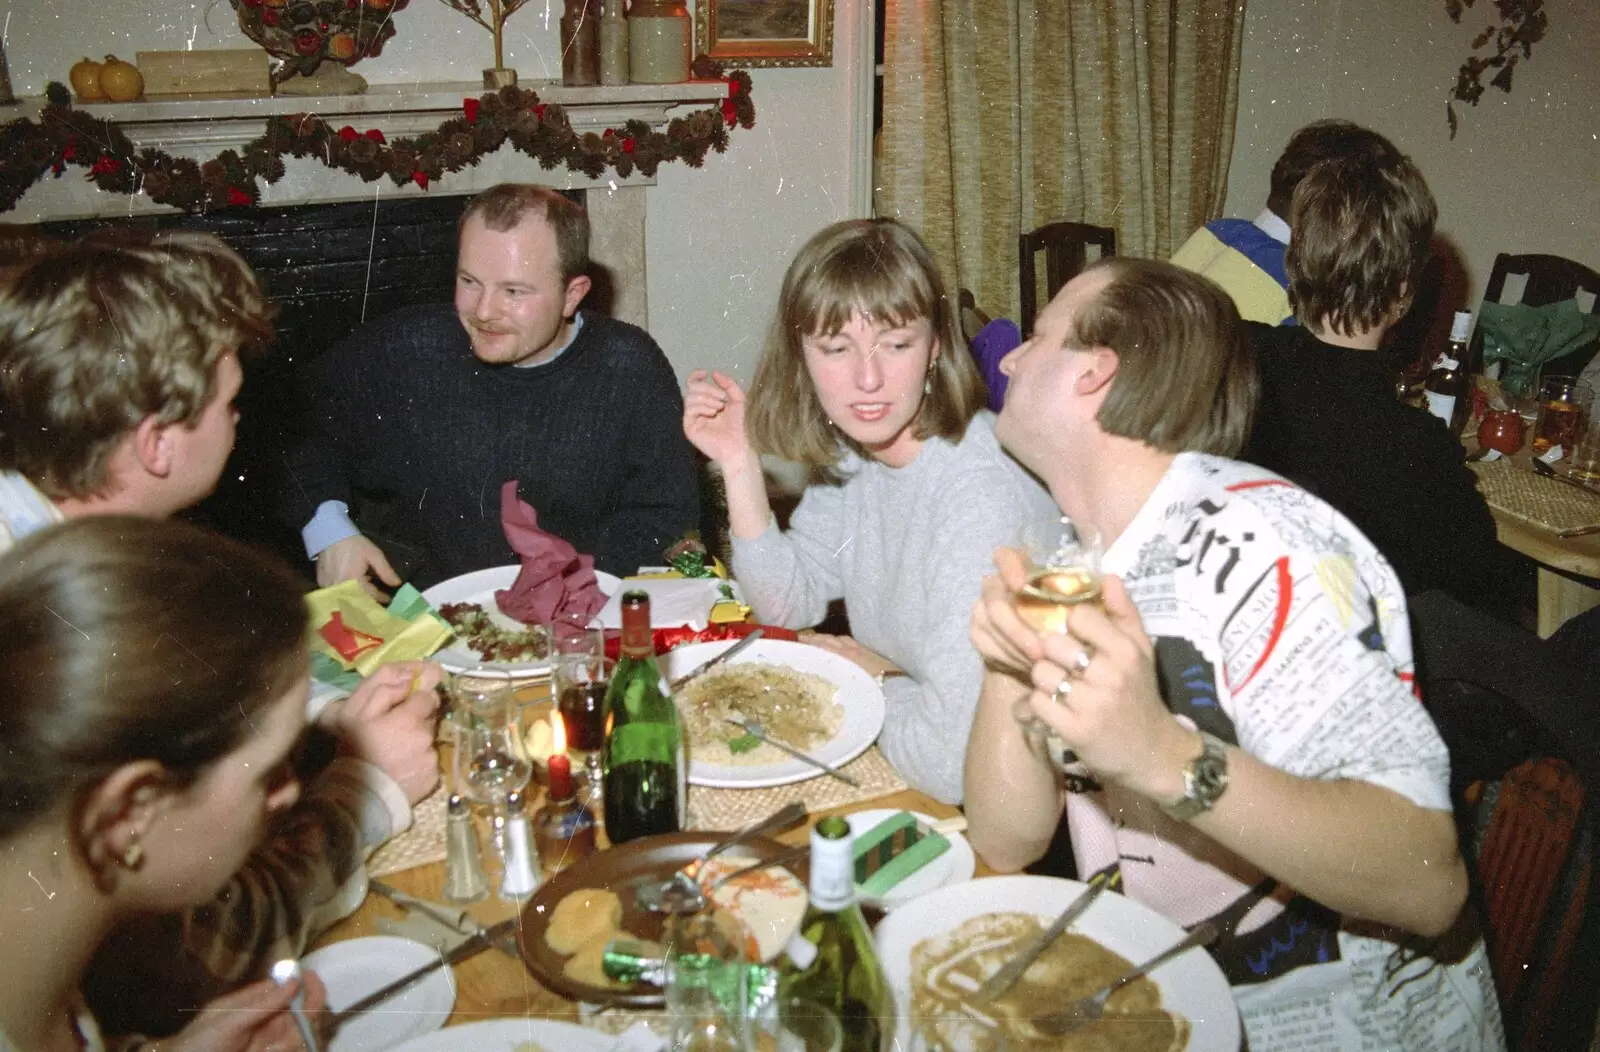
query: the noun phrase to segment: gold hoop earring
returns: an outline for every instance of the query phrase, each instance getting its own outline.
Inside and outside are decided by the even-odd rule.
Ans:
[[[145,854],[142,844],[135,840],[118,860],[119,864],[124,868],[131,871],[136,871],[141,868]]]

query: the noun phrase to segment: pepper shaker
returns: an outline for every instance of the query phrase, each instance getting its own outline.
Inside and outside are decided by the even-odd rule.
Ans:
[[[446,874],[443,894],[446,899],[456,902],[474,902],[486,896],[488,887],[468,802],[461,794],[453,794],[448,798],[446,826]]]

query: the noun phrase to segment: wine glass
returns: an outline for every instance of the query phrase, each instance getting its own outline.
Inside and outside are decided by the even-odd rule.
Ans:
[[[1099,533],[1091,526],[1057,515],[1027,523],[1022,531],[1021,548],[1027,560],[1025,583],[1013,593],[1013,605],[1019,617],[1042,634],[1065,634],[1072,609],[1082,603],[1100,601],[1102,544]],[[1067,751],[1065,743],[1034,715],[1025,698],[1017,702],[1012,713],[1032,742],[1043,747],[1051,758],[1059,760]]]
[[[456,675],[451,684],[455,733],[454,767],[457,790],[476,803],[492,807],[497,815],[503,811],[509,794],[525,788],[532,775],[532,764],[527,754],[510,679],[473,671]]]

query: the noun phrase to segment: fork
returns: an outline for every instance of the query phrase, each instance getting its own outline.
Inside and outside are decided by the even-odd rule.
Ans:
[[[747,718],[724,717],[724,721],[738,727],[750,736],[775,747],[786,753],[848,785],[860,789],[860,783],[851,776],[844,774],[838,769],[766,734],[763,724],[758,720]]]
[[[1061,1036],[1094,1022],[1102,1017],[1108,999],[1117,990],[1176,956],[1192,948],[1210,943],[1219,934],[1216,925],[1208,921],[1191,930],[1181,941],[1148,961],[1130,968],[1098,992],[1073,1002],[1063,1009],[1035,1019],[1034,1024],[1038,1030],[1051,1036]]]

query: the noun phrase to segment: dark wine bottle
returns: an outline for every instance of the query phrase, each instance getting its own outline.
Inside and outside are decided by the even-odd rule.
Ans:
[[[890,1046],[894,1033],[895,1009],[891,989],[877,956],[873,940],[855,898],[853,840],[847,821],[832,815],[818,822],[811,832],[810,903],[799,930],[791,940],[782,969],[781,993],[784,998],[799,998],[828,1007],[838,1016],[843,1032],[842,1052],[881,1052]]]
[[[677,710],[656,662],[651,630],[649,596],[642,590],[623,594],[620,656],[605,698],[605,736],[602,753],[605,834],[614,845],[640,837],[675,832],[682,827],[686,802],[686,767],[682,733]]]

